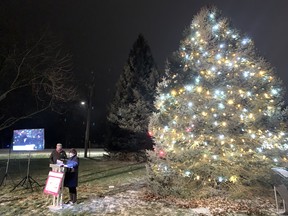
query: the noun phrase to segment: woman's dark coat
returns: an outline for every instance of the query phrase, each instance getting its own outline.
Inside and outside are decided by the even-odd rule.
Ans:
[[[67,170],[65,174],[64,182],[64,186],[67,187],[77,187],[78,185],[78,173],[79,159],[75,154],[74,156],[68,159],[66,164],[67,168]]]

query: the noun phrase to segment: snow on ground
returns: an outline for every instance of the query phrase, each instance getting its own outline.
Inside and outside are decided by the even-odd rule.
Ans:
[[[224,211],[227,206],[215,208],[208,207],[188,208],[180,208],[175,205],[165,202],[157,201],[149,201],[142,199],[144,191],[144,189],[139,190],[129,190],[114,194],[100,197],[96,197],[82,203],[71,205],[63,205],[63,209],[57,212],[61,215],[91,215],[104,216],[108,215],[127,216],[165,216],[202,216],[223,215],[236,216],[254,215],[258,216],[258,214],[232,213],[228,213]],[[275,210],[273,210],[268,212],[259,214],[265,216],[277,216]],[[261,207],[259,204],[259,210]],[[55,215],[55,211],[54,213],[51,215]]]
[[[145,185],[145,182],[140,180],[132,183],[124,184],[118,187],[113,187],[104,193],[96,196],[92,196],[86,200],[74,205],[63,205],[62,209],[55,212],[50,211],[51,215],[75,215],[91,215],[104,216],[108,215],[110,216],[114,215],[125,216],[172,216],[211,216],[215,215],[238,216],[252,215],[273,216],[277,216],[275,206],[270,201],[261,199],[256,197],[252,200],[229,200],[222,197],[215,197],[210,199],[198,200],[192,203],[185,203],[180,200],[159,199],[147,196],[147,189]],[[179,203],[182,204],[183,207],[179,207]]]
[[[179,215],[184,216],[205,215],[209,216],[210,215],[209,209],[205,208],[191,209],[181,209],[174,206],[168,205],[164,203],[158,202],[149,202],[139,199],[139,195],[143,192],[133,190],[130,190],[110,196],[100,197],[94,198],[89,201],[84,202],[79,204],[71,205],[63,205],[63,209],[57,212],[64,215],[74,215],[78,214],[97,215],[101,216],[108,215],[130,216],[131,215],[135,216],[139,215],[144,216],[152,215],[157,216],[172,216]]]

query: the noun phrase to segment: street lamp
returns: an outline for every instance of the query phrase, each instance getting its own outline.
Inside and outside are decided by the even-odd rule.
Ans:
[[[85,131],[84,148],[84,157],[87,158],[87,152],[88,146],[90,135],[90,129],[91,113],[91,104],[90,102],[91,100],[88,101],[88,105],[86,108],[86,103],[85,101],[81,101],[80,104],[81,106],[85,107],[86,111],[86,124]]]
[[[93,95],[95,84],[95,77],[93,71],[92,74],[93,76],[92,81],[89,87],[89,98],[87,104],[88,105],[87,110],[86,126],[85,133],[84,150],[84,158],[87,158],[88,145],[90,136],[90,129],[91,115],[92,103]],[[85,101],[81,101],[81,105],[86,105],[86,103]]]
[[[85,135],[84,150],[84,158],[87,158],[87,154],[88,146],[90,135],[90,129],[91,113],[91,100],[89,100],[87,111],[86,127],[85,131]]]
[[[84,158],[87,158],[88,145],[90,136],[90,130],[91,114],[91,98],[92,97],[89,97],[90,100],[88,102],[88,106],[86,107],[86,103],[87,102],[83,101],[80,102],[81,106],[85,106],[86,110],[86,125],[85,132],[84,149]],[[91,96],[91,92],[90,91],[90,95]]]

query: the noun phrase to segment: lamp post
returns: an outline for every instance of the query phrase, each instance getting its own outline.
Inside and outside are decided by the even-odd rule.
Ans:
[[[85,133],[84,150],[84,158],[87,158],[88,145],[90,137],[90,128],[91,116],[92,102],[94,89],[95,83],[95,77],[93,72],[91,72],[92,74],[92,81],[89,87],[89,97],[87,107],[88,105],[87,110],[86,126]],[[81,102],[81,105],[85,105],[85,102]]]
[[[90,128],[91,112],[91,104],[89,101],[87,111],[86,125],[85,134],[84,149],[84,158],[87,158],[88,145],[90,136]]]

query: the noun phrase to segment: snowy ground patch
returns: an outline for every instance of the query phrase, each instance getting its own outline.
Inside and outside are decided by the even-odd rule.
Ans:
[[[119,215],[123,216],[134,215],[141,215],[146,216],[150,215],[161,216],[165,215],[168,216],[181,215],[186,216],[200,215],[198,214],[207,215],[211,215],[208,209],[204,208],[190,209],[180,209],[175,206],[171,205],[167,205],[167,203],[157,202],[149,202],[139,199],[142,193],[141,191],[129,190],[110,196],[100,197],[94,198],[88,201],[78,204],[72,206],[64,205],[64,208],[60,211],[58,213],[66,215],[72,214],[74,215],[79,214],[102,215]]]

